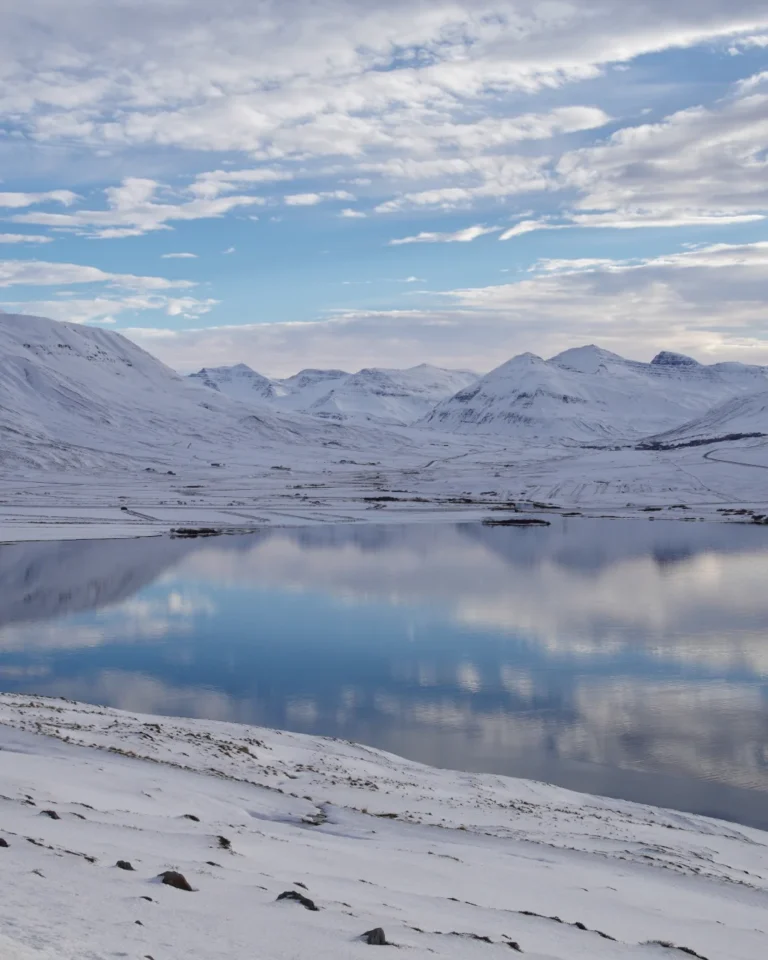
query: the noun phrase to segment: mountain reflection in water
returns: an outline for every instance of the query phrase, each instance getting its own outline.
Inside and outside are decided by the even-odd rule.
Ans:
[[[255,535],[190,541],[164,539],[19,544],[0,547],[0,689],[74,698],[140,711],[249,722],[358,740],[436,765],[539,778],[581,789],[708,813],[768,827],[764,801],[768,785],[768,529],[748,525],[572,519],[555,521],[550,528],[492,528],[479,525],[340,525],[264,531]]]

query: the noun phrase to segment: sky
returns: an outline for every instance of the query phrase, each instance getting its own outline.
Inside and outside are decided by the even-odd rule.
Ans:
[[[423,362],[484,371],[525,350],[546,356],[590,341],[636,359],[649,359],[661,348],[688,353],[703,361],[768,362],[768,4],[759,0],[284,0],[0,0],[0,309],[119,330],[179,371],[243,362],[268,375],[286,376],[304,367],[410,366]]]

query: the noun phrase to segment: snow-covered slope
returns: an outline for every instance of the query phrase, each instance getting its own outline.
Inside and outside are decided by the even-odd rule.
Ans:
[[[507,438],[528,438],[547,443],[570,441],[593,443],[620,443],[670,429],[697,417],[719,402],[768,387],[768,369],[735,364],[706,366],[681,355],[662,351],[650,364],[631,361],[594,346],[571,349],[547,361],[529,353],[511,359],[474,384],[441,403],[424,418],[423,425],[451,432],[491,434]]]
[[[363,934],[382,927],[392,955],[422,960],[500,960],[521,955],[527,960],[761,960],[765,955],[765,900],[768,893],[768,835],[757,830],[691,815],[571,792],[542,783],[425,767],[365,746],[233,724],[151,717],[58,700],[2,695],[0,699],[0,774],[2,782],[0,953],[4,960],[77,960],[119,957],[177,960],[363,960],[370,954]],[[181,871],[189,888],[179,890],[161,881],[165,871]]]
[[[245,402],[269,400],[286,392],[280,384],[261,375],[245,364],[240,364],[230,367],[204,368],[190,375],[190,379],[198,381],[203,385],[233,398]]]
[[[424,416],[438,403],[477,379],[475,375],[464,371],[451,371],[423,364],[407,370],[395,370],[370,368],[364,369],[333,386],[327,393],[312,404],[306,411],[316,415],[341,419],[368,419],[400,424],[410,424]]]
[[[234,367],[206,368],[190,376],[202,384],[238,400],[340,421],[375,421],[398,425],[411,424],[425,415],[437,404],[477,379],[476,375],[467,371],[447,370],[424,364],[405,370],[366,368],[352,375],[340,370],[306,370],[283,380],[268,379],[242,364]]]
[[[254,450],[269,444],[321,443],[330,436],[331,428],[307,417],[259,411],[208,388],[190,378],[180,376],[120,334],[98,328],[53,321],[37,317],[0,313],[0,456],[5,465],[48,466],[76,466],[94,470],[106,463],[131,465],[148,460],[157,466]]]
[[[677,428],[648,439],[647,444],[671,445],[706,442],[712,440],[759,434],[768,436],[768,389],[746,396],[733,398],[710,409],[702,416],[688,422]]]

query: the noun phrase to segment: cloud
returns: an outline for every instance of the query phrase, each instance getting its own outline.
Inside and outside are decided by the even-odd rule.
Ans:
[[[188,252],[179,252],[175,253],[166,253],[161,255],[161,259],[197,259],[198,255],[194,253]]]
[[[350,208],[346,208],[341,210],[338,216],[342,218],[347,218],[351,219],[356,218],[364,218],[367,216],[364,212]]]
[[[181,7],[136,0],[95,23],[89,0],[73,0],[63,8],[52,0],[35,0],[34,9],[5,17],[0,45],[4,84],[0,99],[0,121],[7,120],[21,143],[48,144],[64,153],[88,150],[133,157],[132,151],[188,151],[190,156],[230,153],[175,192],[138,176],[107,192],[106,209],[28,215],[27,221],[102,238],[136,236],[179,221],[223,216],[238,208],[265,203],[265,197],[245,196],[256,186],[269,195],[279,182],[304,179],[309,186],[285,197],[287,205],[307,206],[352,196],[318,179],[371,186],[377,213],[468,208],[537,192],[568,191],[563,211],[575,194],[580,217],[613,217],[612,224],[681,226],[753,212],[762,171],[759,148],[701,150],[700,175],[690,177],[687,209],[653,197],[684,182],[682,152],[675,163],[631,160],[648,125],[622,130],[601,147],[572,149],[609,123],[620,123],[599,103],[581,102],[584,90],[615,103],[603,88],[574,86],[646,54],[716,42],[738,51],[762,48],[768,35],[768,14],[762,0],[683,2],[604,0],[541,4],[540,0],[436,0],[415,10],[407,0],[295,0],[291,3],[232,1],[213,10],[204,0],[186,0]],[[760,103],[733,108],[727,104],[703,112],[734,116],[733,130],[746,125],[759,142]],[[24,207],[46,199],[74,205],[74,193],[56,190],[48,194],[3,194]],[[717,194],[743,194],[740,178],[755,184],[751,199],[733,202]],[[667,124],[692,134],[696,143],[697,123],[680,115]],[[695,183],[706,188],[697,207]],[[645,190],[651,194],[651,207],[642,205]]]
[[[224,255],[230,255],[235,253],[236,252],[236,248],[234,246],[230,246],[222,251],[223,256]]]
[[[68,207],[75,203],[78,198],[76,194],[68,190],[55,190],[47,192],[33,193],[9,192],[0,192],[0,208],[18,209],[49,202],[55,202]]]
[[[388,245],[393,246],[421,243],[435,243],[470,242],[482,236],[497,232],[501,228],[495,227],[487,227],[480,225],[475,225],[458,231],[445,233],[433,232],[423,232],[417,235],[394,239],[390,240]]]
[[[503,232],[499,238],[500,241],[504,241],[532,232],[542,230],[557,229],[561,229],[562,226],[552,224],[544,220],[529,220],[521,221],[511,228]]]
[[[751,363],[768,363],[768,339],[765,332],[765,303],[768,298],[768,243],[741,245],[712,245],[667,256],[631,261],[598,260],[543,261],[536,273],[519,282],[449,291],[429,309],[375,311],[349,310],[322,321],[221,326],[199,330],[129,330],[129,335],[175,368],[199,368],[201,355],[213,366],[243,361],[266,373],[285,376],[307,365],[354,368],[372,365],[407,366],[416,361],[486,370],[527,349],[546,356],[585,342],[596,342],[625,355],[649,359],[657,349],[665,348],[693,354],[704,360],[739,360]]]
[[[59,286],[89,284],[107,284],[113,287],[138,290],[157,290],[194,287],[195,283],[185,280],[174,280],[153,276],[140,276],[107,272],[95,267],[70,263],[51,262],[34,260],[0,260],[0,288],[14,286]]]
[[[564,186],[579,191],[580,196],[574,208],[574,223],[617,227],[652,226],[675,226],[741,222],[762,217],[768,209],[768,160],[765,155],[768,108],[768,94],[741,91],[709,108],[699,106],[682,110],[659,122],[624,128],[613,134],[606,143],[566,153],[556,167]]]
[[[0,244],[10,244],[33,243],[40,244],[52,242],[53,238],[47,236],[31,234],[0,233]]]
[[[34,212],[16,215],[11,218],[14,222],[42,225],[94,238],[106,239],[135,236],[162,229],[170,229],[168,222],[214,218],[222,216],[238,207],[264,203],[263,198],[239,195],[214,198],[197,197],[176,203],[158,202],[156,198],[162,187],[157,181],[145,178],[131,177],[125,179],[119,187],[110,187],[105,190],[107,210],[79,210],[66,214],[42,212]]]
[[[245,186],[274,183],[293,179],[294,175],[291,171],[276,168],[258,167],[258,168],[238,170],[215,170],[199,174],[189,188],[189,192],[196,196],[208,199],[214,199],[222,194]]]
[[[397,162],[386,167],[393,176],[398,168],[410,179],[454,184],[448,186],[442,185],[416,191],[407,191],[375,207],[377,213],[392,213],[407,209],[433,208],[446,210],[472,206],[476,201],[497,200],[520,194],[545,191],[556,188],[556,184],[548,167],[550,158],[505,155],[417,160],[403,164]]]
[[[159,311],[170,317],[179,317],[185,319],[196,319],[211,311],[219,302],[213,299],[198,299],[191,297],[177,297],[153,293],[85,298],[68,298],[64,300],[42,300],[8,301],[0,303],[0,307],[7,311],[47,317],[51,319],[75,323],[98,323],[113,324],[121,314]]]
[[[356,199],[353,195],[346,191],[341,190],[316,193],[308,193],[288,195],[284,197],[284,202],[290,206],[314,206],[326,200],[332,200],[336,199],[341,200],[352,201]]]
[[[236,0],[214,9],[202,0],[185,0],[182,17],[165,5],[139,0],[95,22],[88,0],[75,0],[64,7],[52,0],[38,0],[32,9],[5,18],[0,54],[8,81],[0,98],[0,113],[12,116],[25,134],[37,141],[81,141],[115,148],[151,144],[197,150],[239,150],[271,160],[283,156],[359,155],[367,149],[396,145],[400,132],[417,137],[419,124],[466,126],[473,107],[489,96],[498,98],[550,89],[595,76],[608,64],[626,62],[644,54],[721,39],[735,41],[742,35],[759,37],[768,23],[763,0],[683,2],[674,5],[658,0],[632,5],[619,0],[584,0],[577,4],[545,4],[532,0],[436,0],[418,9],[406,0],[333,0],[259,4]],[[513,123],[507,138],[538,134],[538,123]]]

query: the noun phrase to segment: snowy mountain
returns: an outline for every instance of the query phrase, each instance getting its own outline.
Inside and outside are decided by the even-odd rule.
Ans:
[[[573,442],[607,444],[626,442],[669,430],[701,415],[715,405],[768,387],[768,369],[737,364],[702,365],[692,358],[668,352],[659,353],[650,364],[631,361],[593,345],[565,351],[548,361],[529,353],[511,359],[472,385],[439,404],[421,422],[427,427],[449,432],[491,434],[501,438],[534,439],[544,443]]]
[[[180,376],[120,334],[98,328],[54,321],[37,317],[0,313],[0,461],[7,465],[77,467],[95,469],[106,464],[133,467],[138,459],[158,467],[196,459],[218,459],[223,450],[228,458],[274,445],[338,443],[340,427],[305,417],[252,408],[187,377]]]
[[[476,380],[476,375],[462,371],[452,371],[424,364],[407,370],[365,369],[340,381],[306,410],[314,415],[340,419],[366,419],[404,425],[412,423],[424,416],[439,402]]]
[[[277,383],[261,375],[245,364],[240,364],[230,367],[203,368],[199,371],[190,375],[190,379],[197,380],[203,385],[233,398],[245,402],[273,399],[276,395],[281,395],[282,387]]]
[[[242,364],[234,367],[206,368],[190,376],[202,384],[237,400],[339,421],[371,421],[394,425],[411,424],[425,415],[439,402],[451,396],[477,379],[477,375],[467,371],[446,370],[426,364],[404,370],[368,368],[353,374],[338,370],[306,370],[283,380],[268,379]]]

